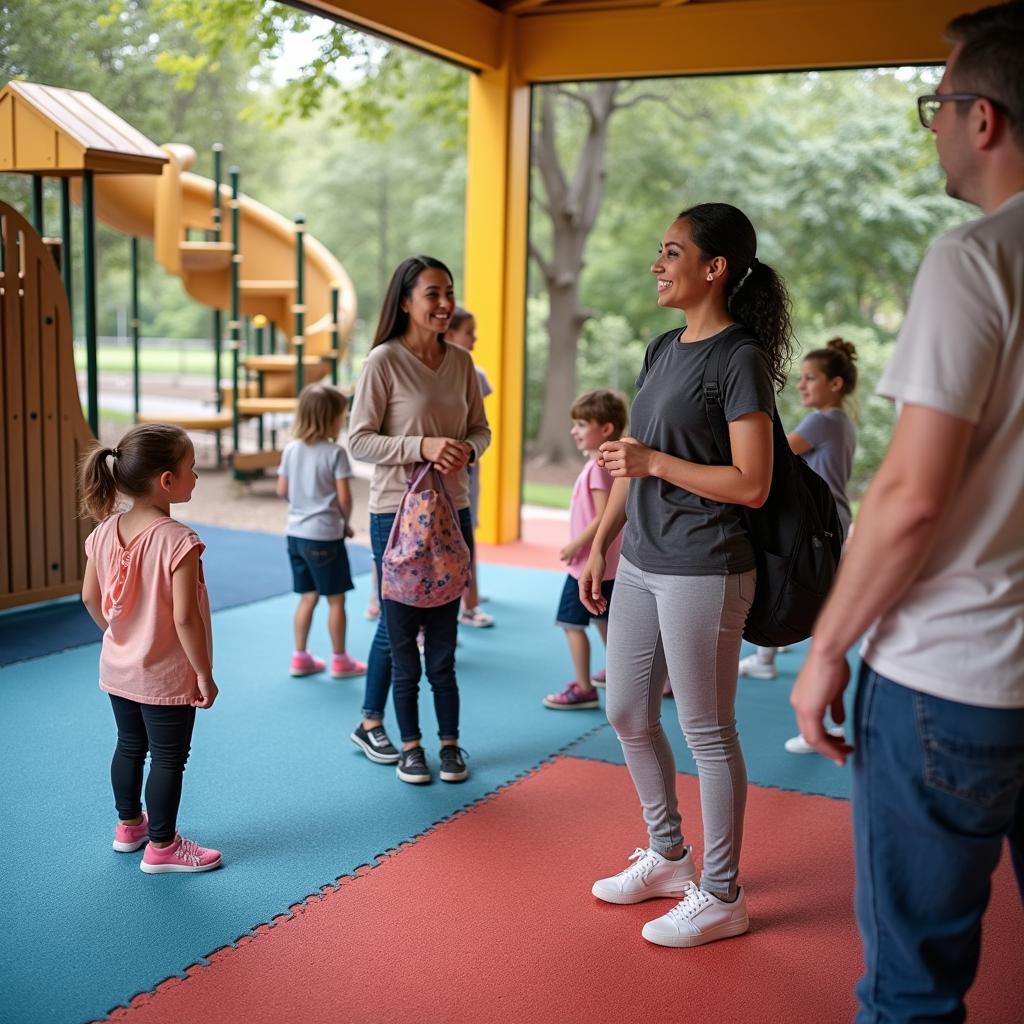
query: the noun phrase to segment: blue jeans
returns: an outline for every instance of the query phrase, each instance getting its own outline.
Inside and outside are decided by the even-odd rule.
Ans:
[[[987,709],[926,695],[893,682],[863,664],[856,697],[853,772],[853,806],[856,865],[856,914],[865,950],[866,972],[856,988],[860,1006],[856,1024],[907,1024],[921,1022],[962,1022],[966,1017],[963,998],[975,978],[980,952],[981,920],[991,894],[991,876],[999,860],[1004,836],[1009,839],[1018,884],[1024,901],[1024,709]]]
[[[455,675],[455,651],[457,635],[458,600],[430,609],[415,608],[383,599],[380,591],[382,559],[395,518],[395,513],[370,513],[371,549],[377,569],[378,592],[381,614],[369,654],[363,713],[366,719],[382,719],[394,676],[395,708],[403,741],[410,742],[421,738],[418,720],[418,691],[422,668],[415,638],[420,626],[424,625],[426,674],[432,688],[441,739],[458,739],[459,699]],[[458,511],[460,528],[472,554],[474,548],[471,513],[467,507]]]

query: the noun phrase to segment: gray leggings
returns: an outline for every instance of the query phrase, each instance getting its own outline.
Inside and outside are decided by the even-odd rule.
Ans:
[[[735,720],[738,658],[744,624],[754,593],[755,571],[725,576],[675,576],[643,572],[623,557],[619,565],[610,607],[607,649],[607,715],[618,736],[643,809],[652,848],[662,853],[683,841],[677,804],[674,756],[661,725],[662,690],[667,670],[681,726],[698,768],[704,831],[703,890],[730,900],[736,893],[747,781]]]

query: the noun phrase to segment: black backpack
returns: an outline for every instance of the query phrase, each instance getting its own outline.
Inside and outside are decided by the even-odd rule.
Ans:
[[[835,502],[827,483],[792,451],[776,406],[773,412],[773,472],[769,495],[761,508],[742,508],[756,560],[757,577],[754,598],[746,622],[743,638],[760,646],[774,647],[800,642],[809,636],[835,578],[843,541],[843,532]],[[714,344],[704,371],[702,383],[707,419],[724,465],[732,462],[728,425],[722,402],[721,378],[731,356],[738,348],[754,343],[745,332],[731,332]],[[680,331],[672,331],[656,339],[651,364],[670,339],[678,338]]]

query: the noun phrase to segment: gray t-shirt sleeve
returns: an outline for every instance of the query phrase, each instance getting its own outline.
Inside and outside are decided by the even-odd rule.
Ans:
[[[347,452],[339,445],[335,445],[333,456],[333,475],[336,480],[349,478],[353,476],[351,465]]]
[[[775,409],[775,398],[772,379],[766,356],[758,346],[749,343],[734,351],[724,371],[722,383],[723,407],[727,421],[731,422],[749,413],[762,412],[772,417]]]
[[[279,467],[278,474],[287,478],[291,475],[290,468],[292,461],[292,455],[294,451],[294,442],[288,442],[283,449]]]
[[[807,442],[813,448],[819,447],[831,439],[834,431],[827,419],[819,412],[815,411],[805,417],[793,432],[797,434]]]

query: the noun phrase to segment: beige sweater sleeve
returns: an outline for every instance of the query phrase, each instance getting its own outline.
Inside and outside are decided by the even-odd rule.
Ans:
[[[423,435],[391,436],[381,432],[391,396],[393,379],[383,346],[373,351],[367,359],[357,383],[348,434],[349,450],[357,460],[378,465],[405,465],[420,461]]]

